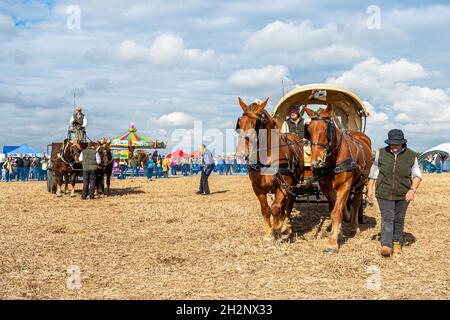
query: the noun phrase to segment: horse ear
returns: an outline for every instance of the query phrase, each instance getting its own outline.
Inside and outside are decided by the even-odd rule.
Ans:
[[[238,100],[241,107],[243,109],[244,113],[247,112],[248,108],[248,107],[239,96],[238,99]]]
[[[313,118],[315,115],[314,111],[309,108],[306,106],[305,105],[304,109],[307,114],[310,118]]]
[[[260,104],[257,110],[257,112],[259,112],[263,110],[266,106],[268,102],[269,98],[268,98],[261,104]]]

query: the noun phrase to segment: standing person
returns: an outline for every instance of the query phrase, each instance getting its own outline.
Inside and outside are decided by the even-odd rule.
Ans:
[[[98,166],[101,162],[101,158],[96,149],[94,145],[83,150],[80,155],[79,160],[82,164],[83,170],[83,184],[82,199],[85,201],[89,192],[90,199],[94,199]]]
[[[81,107],[77,106],[75,110],[75,112],[70,119],[69,123],[72,127],[74,132],[75,137],[75,141],[80,142],[85,141],[85,136],[86,134],[85,129],[87,125],[87,118],[83,112]]]
[[[14,176],[14,161],[12,157],[11,156],[6,159],[6,163],[4,165],[6,169],[6,181],[9,182],[13,180]]]
[[[167,157],[163,159],[161,165],[162,163],[162,173],[163,177],[168,178],[170,165],[170,159],[168,159]]]
[[[434,160],[436,169],[436,173],[439,174],[443,173],[442,172],[442,159],[440,153],[436,153],[434,156]]]
[[[39,180],[38,181],[42,180],[41,178],[42,172],[41,165],[42,159],[40,157],[36,157],[34,160],[35,179]]]
[[[148,158],[147,169],[147,179],[151,180],[153,176],[153,172],[155,164],[150,154]]]
[[[126,159],[122,158],[120,158],[119,162],[119,166],[120,174],[119,178],[125,180],[126,178],[128,167]]]
[[[132,177],[135,177],[135,174],[137,177],[137,160],[136,156],[132,155],[130,160],[130,164],[132,171]]]
[[[23,160],[23,172],[22,181],[28,181],[29,179],[30,170],[31,162],[29,157],[24,157]]]
[[[6,182],[7,181],[6,174],[7,170],[6,169],[6,158],[5,160],[1,159],[0,162],[1,179],[2,182]]]
[[[413,201],[422,179],[420,170],[415,152],[407,148],[407,142],[402,131],[398,129],[389,130],[388,136],[388,140],[385,141],[388,146],[377,151],[369,176],[369,180],[367,188],[367,195],[370,203],[374,203],[374,197],[376,196],[381,213],[381,250],[380,252],[383,257],[390,257],[392,253],[397,254],[401,253],[403,242],[403,235],[405,216],[409,203]]]
[[[162,174],[162,163],[159,157],[157,158],[156,167],[156,178],[161,178]]]
[[[170,163],[171,173],[172,176],[176,176],[176,164],[174,159],[172,159],[174,158],[170,159]]]
[[[23,171],[24,166],[24,162],[19,153],[14,166],[14,170],[16,179],[16,181],[20,181],[18,180],[24,181],[24,176],[23,178],[24,169]]]
[[[48,166],[49,162],[47,158],[46,159],[45,155],[41,162],[40,173],[40,180],[42,181],[46,181],[48,177],[47,178]]]
[[[208,181],[209,176],[214,168],[214,161],[213,156],[210,150],[206,148],[207,147],[203,144],[201,144],[199,149],[201,154],[200,164],[201,168],[201,176],[199,190],[196,194],[201,194],[206,195],[210,194],[210,191]]]

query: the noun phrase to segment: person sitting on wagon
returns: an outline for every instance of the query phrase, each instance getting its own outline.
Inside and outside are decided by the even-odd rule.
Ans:
[[[75,141],[80,142],[84,142],[85,140],[85,129],[87,124],[87,120],[86,116],[82,113],[82,108],[78,106],[75,108],[76,113],[74,113],[70,119],[70,125],[72,126],[74,134],[75,134]]]
[[[298,106],[292,105],[288,110],[288,118],[283,123],[280,132],[283,133],[289,133],[298,135],[298,136],[302,141],[305,137],[305,122],[300,111]]]

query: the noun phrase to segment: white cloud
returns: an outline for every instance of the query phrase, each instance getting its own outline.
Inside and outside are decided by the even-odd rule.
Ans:
[[[158,118],[151,118],[148,122],[149,126],[168,127],[192,127],[194,123],[197,119],[183,112],[171,112],[173,113],[165,114],[163,115]]]
[[[250,35],[243,47],[244,53],[251,53],[257,55],[276,55],[284,57],[284,59],[292,61],[298,64],[307,62],[329,63],[330,59],[334,62],[338,62],[341,60],[355,59],[368,55],[367,50],[357,47],[345,41],[345,37],[338,29],[337,25],[333,23],[328,24],[323,27],[315,28],[311,21],[307,20],[298,24],[289,22],[277,21],[268,24],[262,29]]]
[[[155,39],[150,47],[148,47],[138,44],[133,40],[127,40],[122,42],[115,50],[114,55],[116,59],[131,62],[145,62],[160,65],[168,65],[177,64],[184,61],[203,62],[207,61],[213,58],[215,54],[213,50],[210,49],[203,51],[199,49],[190,49],[186,48],[184,41],[181,37],[173,34],[166,33],[159,36]]]
[[[378,137],[381,129],[397,127],[407,130],[416,140],[431,141],[438,139],[446,139],[445,135],[450,121],[450,96],[446,89],[423,87],[409,84],[406,82],[428,77],[429,73],[419,64],[410,62],[404,58],[388,63],[382,63],[374,57],[361,63],[357,64],[337,78],[329,78],[327,82],[338,84],[349,88],[361,97],[369,101],[364,102],[371,114],[368,120],[369,132]]]
[[[299,24],[276,21],[269,24],[249,37],[244,46],[244,51],[265,52],[294,52],[308,50],[325,46],[335,42],[339,40],[339,36],[336,24],[329,24],[322,28],[315,29],[310,21],[307,20]]]
[[[8,16],[1,14],[0,15],[0,34],[10,34],[15,32],[15,24],[12,18]]]
[[[288,77],[289,71],[287,67],[280,65],[268,65],[268,66],[261,68],[242,69],[234,72],[227,80],[230,85],[234,87],[251,89],[255,89],[259,88],[264,89],[275,89],[280,88],[282,80],[284,81],[285,85],[289,86],[293,83]]]

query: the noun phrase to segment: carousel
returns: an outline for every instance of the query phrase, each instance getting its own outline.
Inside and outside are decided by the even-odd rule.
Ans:
[[[133,156],[135,152],[139,154],[146,154],[146,149],[166,149],[166,142],[156,140],[152,140],[138,133],[134,123],[132,123],[128,129],[127,133],[112,139],[110,144],[113,151],[113,158],[129,159]]]

